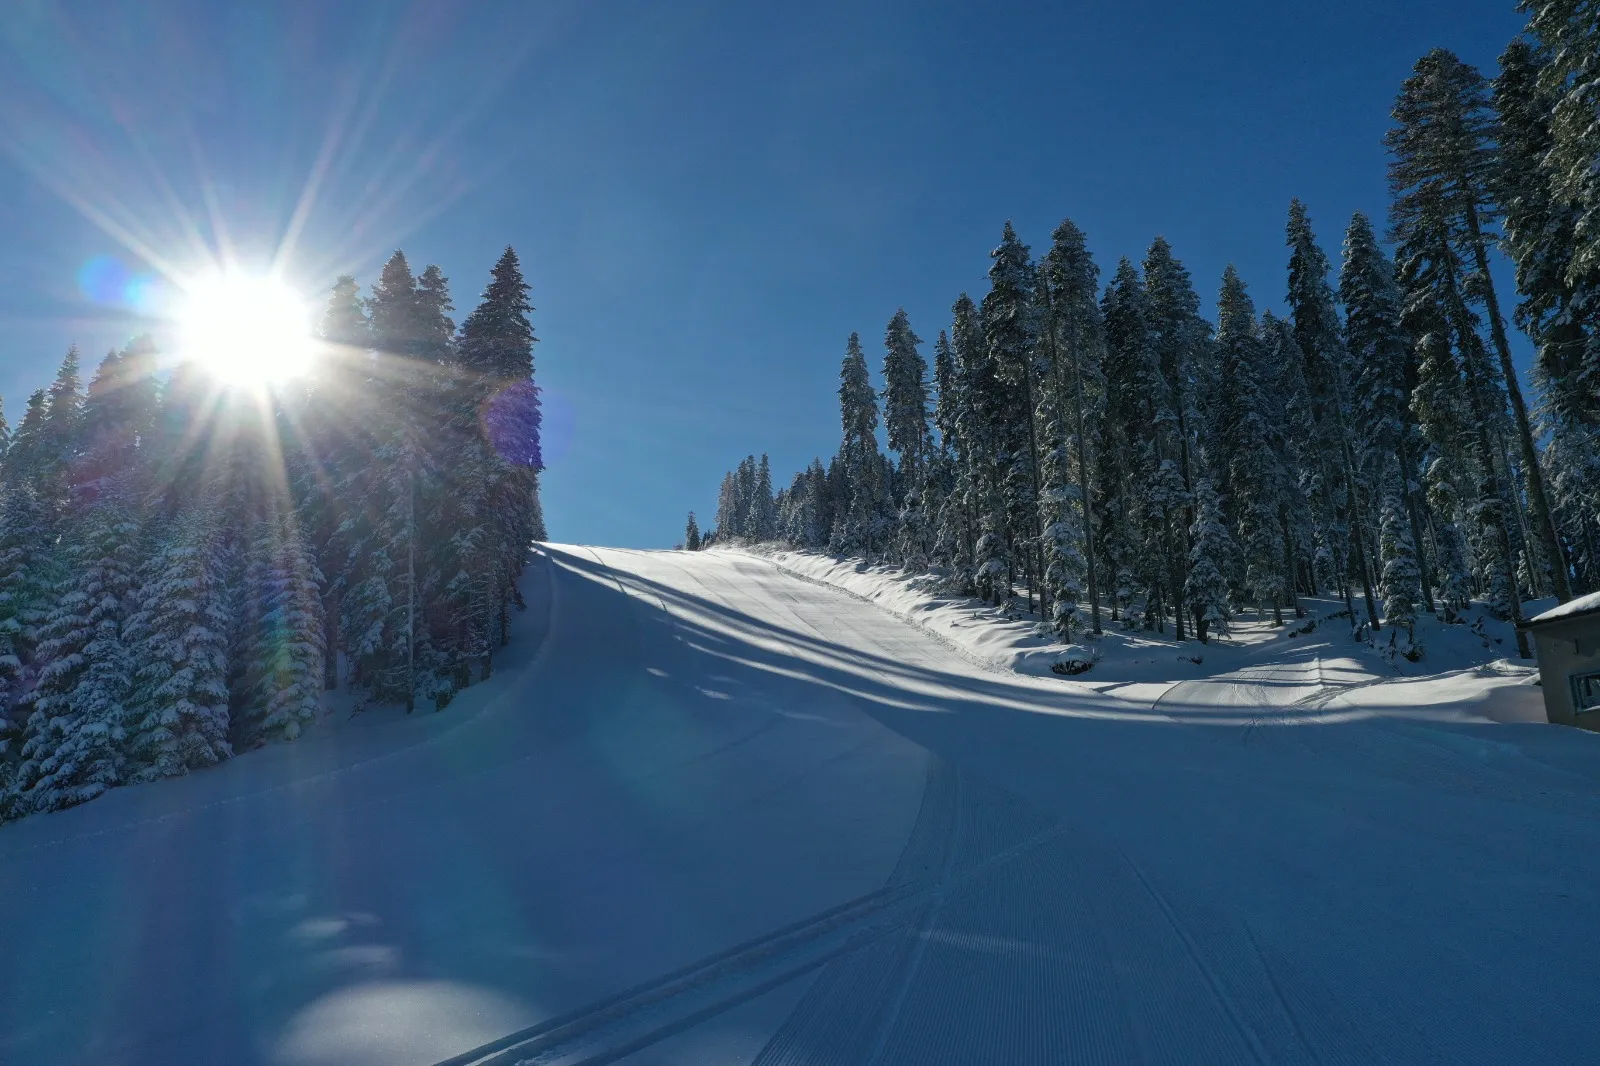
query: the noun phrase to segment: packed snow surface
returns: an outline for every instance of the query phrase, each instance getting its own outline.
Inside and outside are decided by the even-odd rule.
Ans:
[[[9,979],[0,1002],[0,1062],[70,1064],[761,1063],[1480,1063],[1593,1061],[1600,914],[1600,737],[1529,721],[1538,691],[1487,626],[1426,633],[1430,658],[1397,665],[1350,641],[1348,623],[1247,628],[1207,649],[1137,633],[1107,634],[1091,672],[1067,680],[1048,673],[1049,644],[1022,646],[972,617],[978,608],[831,559],[550,547],[529,571],[527,612],[494,675],[443,713],[336,715],[306,739],[162,785],[122,788],[87,806],[0,828],[0,955]]]

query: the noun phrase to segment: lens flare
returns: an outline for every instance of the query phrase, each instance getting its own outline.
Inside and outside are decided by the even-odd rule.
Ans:
[[[186,299],[178,317],[180,357],[202,366],[222,380],[237,385],[265,386],[302,374],[310,368],[315,352],[307,304],[294,290],[275,278],[224,273],[202,278],[186,286]]]

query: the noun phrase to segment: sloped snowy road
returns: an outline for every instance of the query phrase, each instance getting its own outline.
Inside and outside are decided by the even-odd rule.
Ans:
[[[1362,680],[1323,637],[1225,678],[1101,690],[989,671],[872,605],[737,553],[652,553],[556,546],[532,572],[531,609],[495,676],[446,711],[255,753],[215,772],[118,792],[83,808],[0,828],[0,1063],[264,1063],[601,1062],[709,1064],[1599,1062],[1600,739],[1543,726],[1477,725],[1367,714],[1325,688]]]
[[[1475,724],[1377,715],[1329,702],[1330,689],[1365,681],[1332,637],[1305,637],[1289,657],[1170,689],[1152,706],[1056,681],[1003,676],[978,668],[866,602],[786,576],[756,557],[611,554],[605,560],[680,616],[679,627],[731,659],[811,679],[816,691],[848,691],[864,710],[941,758],[922,818],[944,821],[922,846],[942,887],[915,923],[827,966],[757,1060],[761,1063],[1082,1062],[1575,1062],[1600,1060],[1595,1031],[1600,907],[1591,891],[1600,867],[1600,739],[1544,726]]]

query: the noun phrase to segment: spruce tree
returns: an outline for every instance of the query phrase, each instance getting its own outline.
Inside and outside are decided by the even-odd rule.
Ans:
[[[1205,644],[1214,628],[1225,633],[1230,615],[1228,582],[1225,574],[1234,568],[1237,549],[1227,528],[1219,499],[1210,479],[1201,479],[1195,484],[1196,519],[1190,535],[1191,547],[1190,565],[1186,581],[1186,594],[1196,621],[1195,635]]]
[[[1385,619],[1390,626],[1404,633],[1408,647],[1402,651],[1411,652],[1410,644],[1414,641],[1420,575],[1408,520],[1404,516],[1404,508],[1397,493],[1390,493],[1383,506],[1380,539],[1382,561],[1381,594],[1383,598]]]
[[[1038,290],[1042,313],[1041,337],[1045,356],[1035,422],[1043,422],[1045,489],[1040,505],[1045,514],[1046,586],[1053,601],[1059,595],[1070,599],[1070,610],[1055,609],[1058,630],[1075,615],[1078,581],[1086,578],[1090,604],[1090,629],[1098,635],[1101,629],[1093,515],[1091,433],[1100,426],[1105,382],[1102,369],[1106,345],[1105,326],[1097,299],[1099,270],[1088,250],[1084,233],[1070,220],[1063,220],[1052,233],[1052,247],[1040,264]]]
[[[1043,530],[1037,505],[1041,494],[1037,408],[1040,371],[1035,304],[1035,273],[1027,246],[1021,243],[1009,221],[1004,226],[1001,243],[991,253],[990,290],[980,305],[984,334],[1002,400],[996,425],[1002,434],[1005,465],[1002,493],[1005,507],[1005,531],[993,530],[997,536],[1009,536],[1008,555],[1022,566],[1028,582],[1030,605],[1042,557]],[[1005,592],[1009,595],[1011,577],[1008,573]]]
[[[263,517],[248,548],[248,562],[243,568],[249,626],[241,645],[240,681],[230,720],[233,750],[238,751],[272,740],[294,740],[317,718],[324,671],[325,633],[319,589],[322,580],[310,545],[304,540],[293,513],[282,511]]]
[[[1520,7],[1529,13],[1528,30],[1550,58],[1539,74],[1540,89],[1553,102],[1550,117],[1551,147],[1543,164],[1549,175],[1553,196],[1575,212],[1569,279],[1590,307],[1597,298],[1595,282],[1600,276],[1600,176],[1593,162],[1600,157],[1600,126],[1595,117],[1600,111],[1600,23],[1591,0],[1524,0]]]
[[[183,513],[157,532],[144,564],[139,607],[125,631],[137,665],[131,699],[128,750],[134,773],[144,779],[176,776],[230,758],[228,691],[228,634],[231,624],[225,576],[230,564],[215,512],[202,508]]]
[[[1395,280],[1394,266],[1379,244],[1369,219],[1359,212],[1354,215],[1346,233],[1338,294],[1346,309],[1346,340],[1354,377],[1353,413],[1359,443],[1358,472],[1371,494],[1379,499],[1393,488],[1399,491],[1414,545],[1422,542],[1421,510],[1414,491],[1417,475],[1416,429],[1408,408],[1410,346],[1402,324],[1402,298]],[[1419,568],[1424,599],[1432,609],[1432,580],[1425,564]]]
[[[1343,508],[1339,519],[1352,549],[1357,578],[1361,581],[1367,622],[1375,631],[1380,625],[1374,594],[1374,579],[1367,550],[1368,534],[1358,489],[1354,455],[1356,450],[1349,414],[1348,356],[1344,346],[1334,293],[1328,280],[1329,262],[1315,239],[1305,205],[1297,199],[1291,202],[1286,237],[1291,250],[1288,274],[1288,301],[1296,340],[1304,360],[1304,372],[1317,430],[1318,462],[1331,475],[1326,489],[1335,497],[1332,509]]]
[[[885,341],[883,417],[889,449],[899,455],[901,476],[906,484],[915,485],[923,478],[931,450],[928,402],[928,366],[917,347],[922,343],[911,329],[905,310],[901,307],[888,324]]]
[[[136,592],[143,489],[139,451],[141,440],[148,446],[156,417],[150,344],[143,339],[105,357],[85,397],[77,395],[75,359],[57,382],[72,381],[51,397],[76,423],[59,438],[65,494],[59,577],[52,606],[37,631],[38,683],[28,698],[33,708],[26,725],[17,786],[25,810],[50,810],[83,802],[120,783],[124,775],[124,747],[134,660],[124,634]]]
[[[877,444],[878,410],[876,393],[872,387],[858,334],[852,333],[847,342],[846,354],[842,364],[839,395],[843,435],[839,454],[851,490],[845,516],[844,547],[846,551],[861,551],[870,562],[876,549],[882,546],[882,509],[885,489]]]
[[[688,517],[685,535],[685,549],[689,551],[699,551],[701,547],[701,536],[694,512],[690,511]]]
[[[1536,343],[1536,375],[1544,385],[1546,417],[1594,433],[1600,424],[1600,261],[1589,272],[1573,270],[1580,209],[1557,196],[1549,163],[1555,143],[1551,127],[1558,100],[1540,82],[1551,68],[1549,58],[1525,40],[1513,40],[1500,58],[1500,73],[1494,82],[1493,101],[1499,117],[1494,192],[1503,212],[1503,245],[1515,263],[1517,288],[1523,298],[1515,311],[1515,322]]]
[[[1218,309],[1217,343],[1221,389],[1218,411],[1226,418],[1213,429],[1228,465],[1217,468],[1234,499],[1244,571],[1240,577],[1259,608],[1270,603],[1278,624],[1288,588],[1280,513],[1282,504],[1278,461],[1272,450],[1259,380],[1264,357],[1254,306],[1233,266],[1226,269]]]
[[[1527,488],[1530,517],[1544,557],[1552,561],[1558,599],[1565,601],[1571,597],[1565,560],[1556,536],[1526,405],[1515,369],[1488,258],[1490,229],[1498,217],[1493,195],[1496,182],[1496,122],[1483,75],[1445,49],[1434,49],[1417,62],[1413,76],[1406,80],[1392,112],[1397,124],[1385,137],[1393,158],[1388,172],[1397,232],[1421,226],[1424,212],[1438,213],[1451,242],[1462,249],[1473,270],[1466,294],[1483,304],[1503,390],[1500,407],[1509,401],[1516,444]]]

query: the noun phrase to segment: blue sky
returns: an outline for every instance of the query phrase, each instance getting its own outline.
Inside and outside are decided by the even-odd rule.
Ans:
[[[1330,256],[1352,211],[1385,217],[1383,134],[1392,97],[1417,56],[1440,44],[1487,69],[1521,23],[1510,0],[1347,0],[1338,4],[1159,0],[994,5],[939,3],[532,3],[21,2],[0,12],[0,391],[12,420],[74,341],[90,359],[154,322],[139,280],[194,267],[225,240],[243,263],[266,265],[281,249],[295,285],[315,297],[342,270],[367,283],[394,247],[449,274],[461,318],[505,243],[517,246],[534,291],[538,379],[547,396],[545,507],[554,539],[644,547],[674,544],[689,508],[710,515],[721,474],[747,452],[769,451],[778,478],[837,446],[836,377],[847,334],[859,330],[876,365],[887,320],[903,304],[929,349],[959,291],[981,292],[988,253],[1008,217],[1037,252],[1062,216],[1084,227],[1105,275],[1164,233],[1210,302],[1226,262],[1236,262],[1261,307],[1280,305],[1284,286],[1283,222],[1290,196],[1306,200]]]

